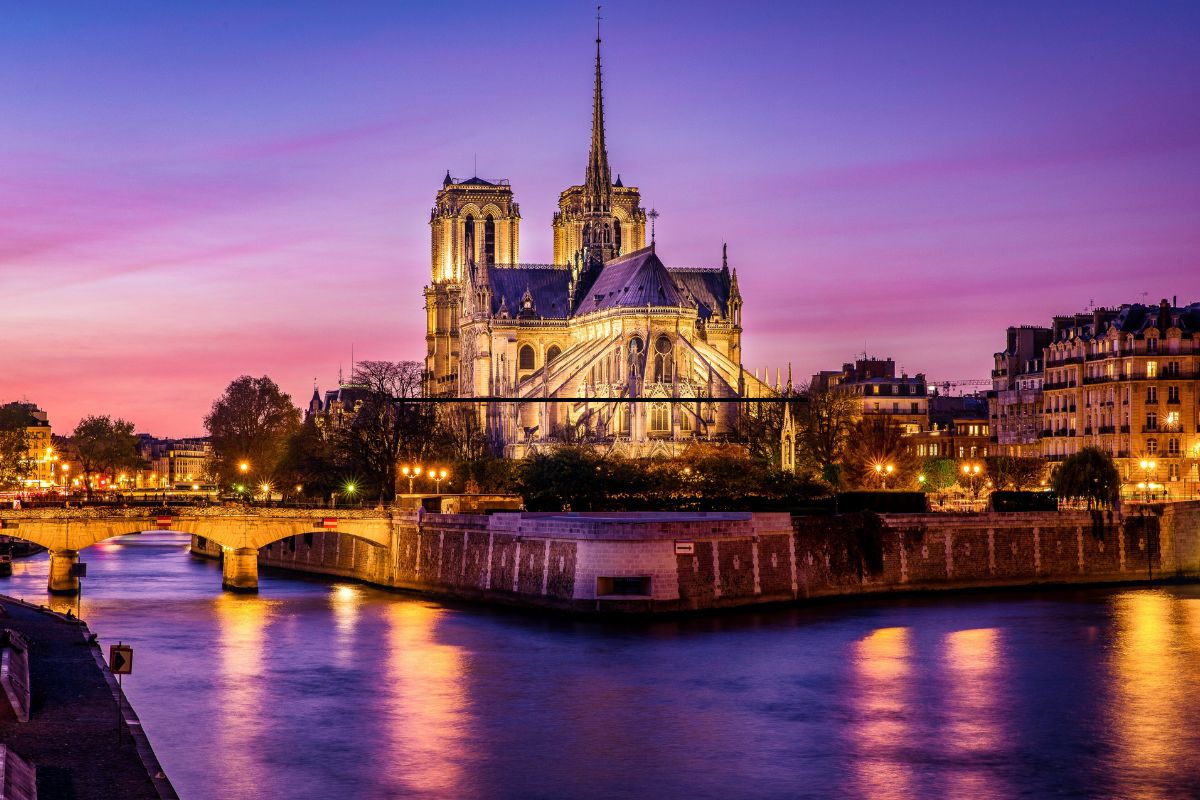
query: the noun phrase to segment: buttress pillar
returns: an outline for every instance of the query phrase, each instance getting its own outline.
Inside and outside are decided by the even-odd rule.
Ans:
[[[80,587],[79,579],[73,569],[79,559],[79,554],[77,550],[62,549],[49,551],[50,556],[48,590],[50,594],[67,595],[74,595],[79,593]]]
[[[222,585],[224,589],[235,592],[254,593],[258,592],[258,551],[254,548],[236,548],[223,550],[223,576]]]

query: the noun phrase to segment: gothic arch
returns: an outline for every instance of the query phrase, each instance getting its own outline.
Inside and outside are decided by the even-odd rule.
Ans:
[[[520,345],[518,352],[518,369],[523,370],[531,370],[535,369],[536,361],[536,354],[532,345],[528,344]]]
[[[559,357],[563,350],[556,344],[551,344],[546,352],[545,360],[547,364],[549,364]]]

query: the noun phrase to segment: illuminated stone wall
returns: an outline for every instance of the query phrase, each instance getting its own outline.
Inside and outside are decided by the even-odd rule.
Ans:
[[[790,518],[787,514],[496,514],[491,516],[394,514],[394,543],[388,548],[336,532],[301,534],[260,550],[261,565],[355,578],[380,585],[443,596],[586,611],[675,611],[786,601],[822,596],[1046,584],[1092,584],[1166,578],[1200,578],[1200,503],[1171,505],[1162,514],[1121,518],[1083,512],[961,515],[940,514]]]

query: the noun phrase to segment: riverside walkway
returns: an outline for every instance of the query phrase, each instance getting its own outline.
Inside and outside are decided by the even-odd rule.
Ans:
[[[130,705],[122,703],[120,744],[118,740],[116,683],[103,663],[98,646],[89,642],[90,632],[82,623],[0,595],[0,627],[17,631],[28,643],[31,701],[29,720],[24,722],[0,714],[0,743],[35,767],[38,798],[71,798],[75,800],[130,800],[178,798],[162,771]]]

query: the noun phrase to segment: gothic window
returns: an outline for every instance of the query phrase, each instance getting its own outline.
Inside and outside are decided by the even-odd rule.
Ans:
[[[681,431],[690,432],[693,428],[691,413],[685,409],[681,411],[679,418],[679,428]]]
[[[464,231],[464,262],[469,263],[474,262],[475,240],[475,222],[473,217],[469,215],[465,218]]]
[[[661,383],[668,383],[672,381],[672,371],[671,354],[672,346],[669,338],[661,335],[655,342],[654,381]]]
[[[546,361],[548,364],[554,361],[561,354],[561,350],[558,345],[551,345],[546,354]]]
[[[615,251],[619,256],[621,253],[621,226],[618,221],[614,226],[614,239]]]
[[[663,403],[657,403],[651,406],[651,422],[650,427],[652,432],[665,432],[670,430],[670,416],[668,404]]]
[[[492,215],[489,213],[485,219],[484,228],[484,252],[483,259],[485,264],[496,264],[496,239],[495,222]]]
[[[535,352],[531,345],[525,345],[520,348],[519,353],[518,365],[520,370],[530,370],[534,369],[535,363]]]
[[[643,344],[640,338],[635,336],[630,341],[628,347],[628,355],[630,368],[631,372],[634,377],[641,377],[644,364],[643,348]]]

